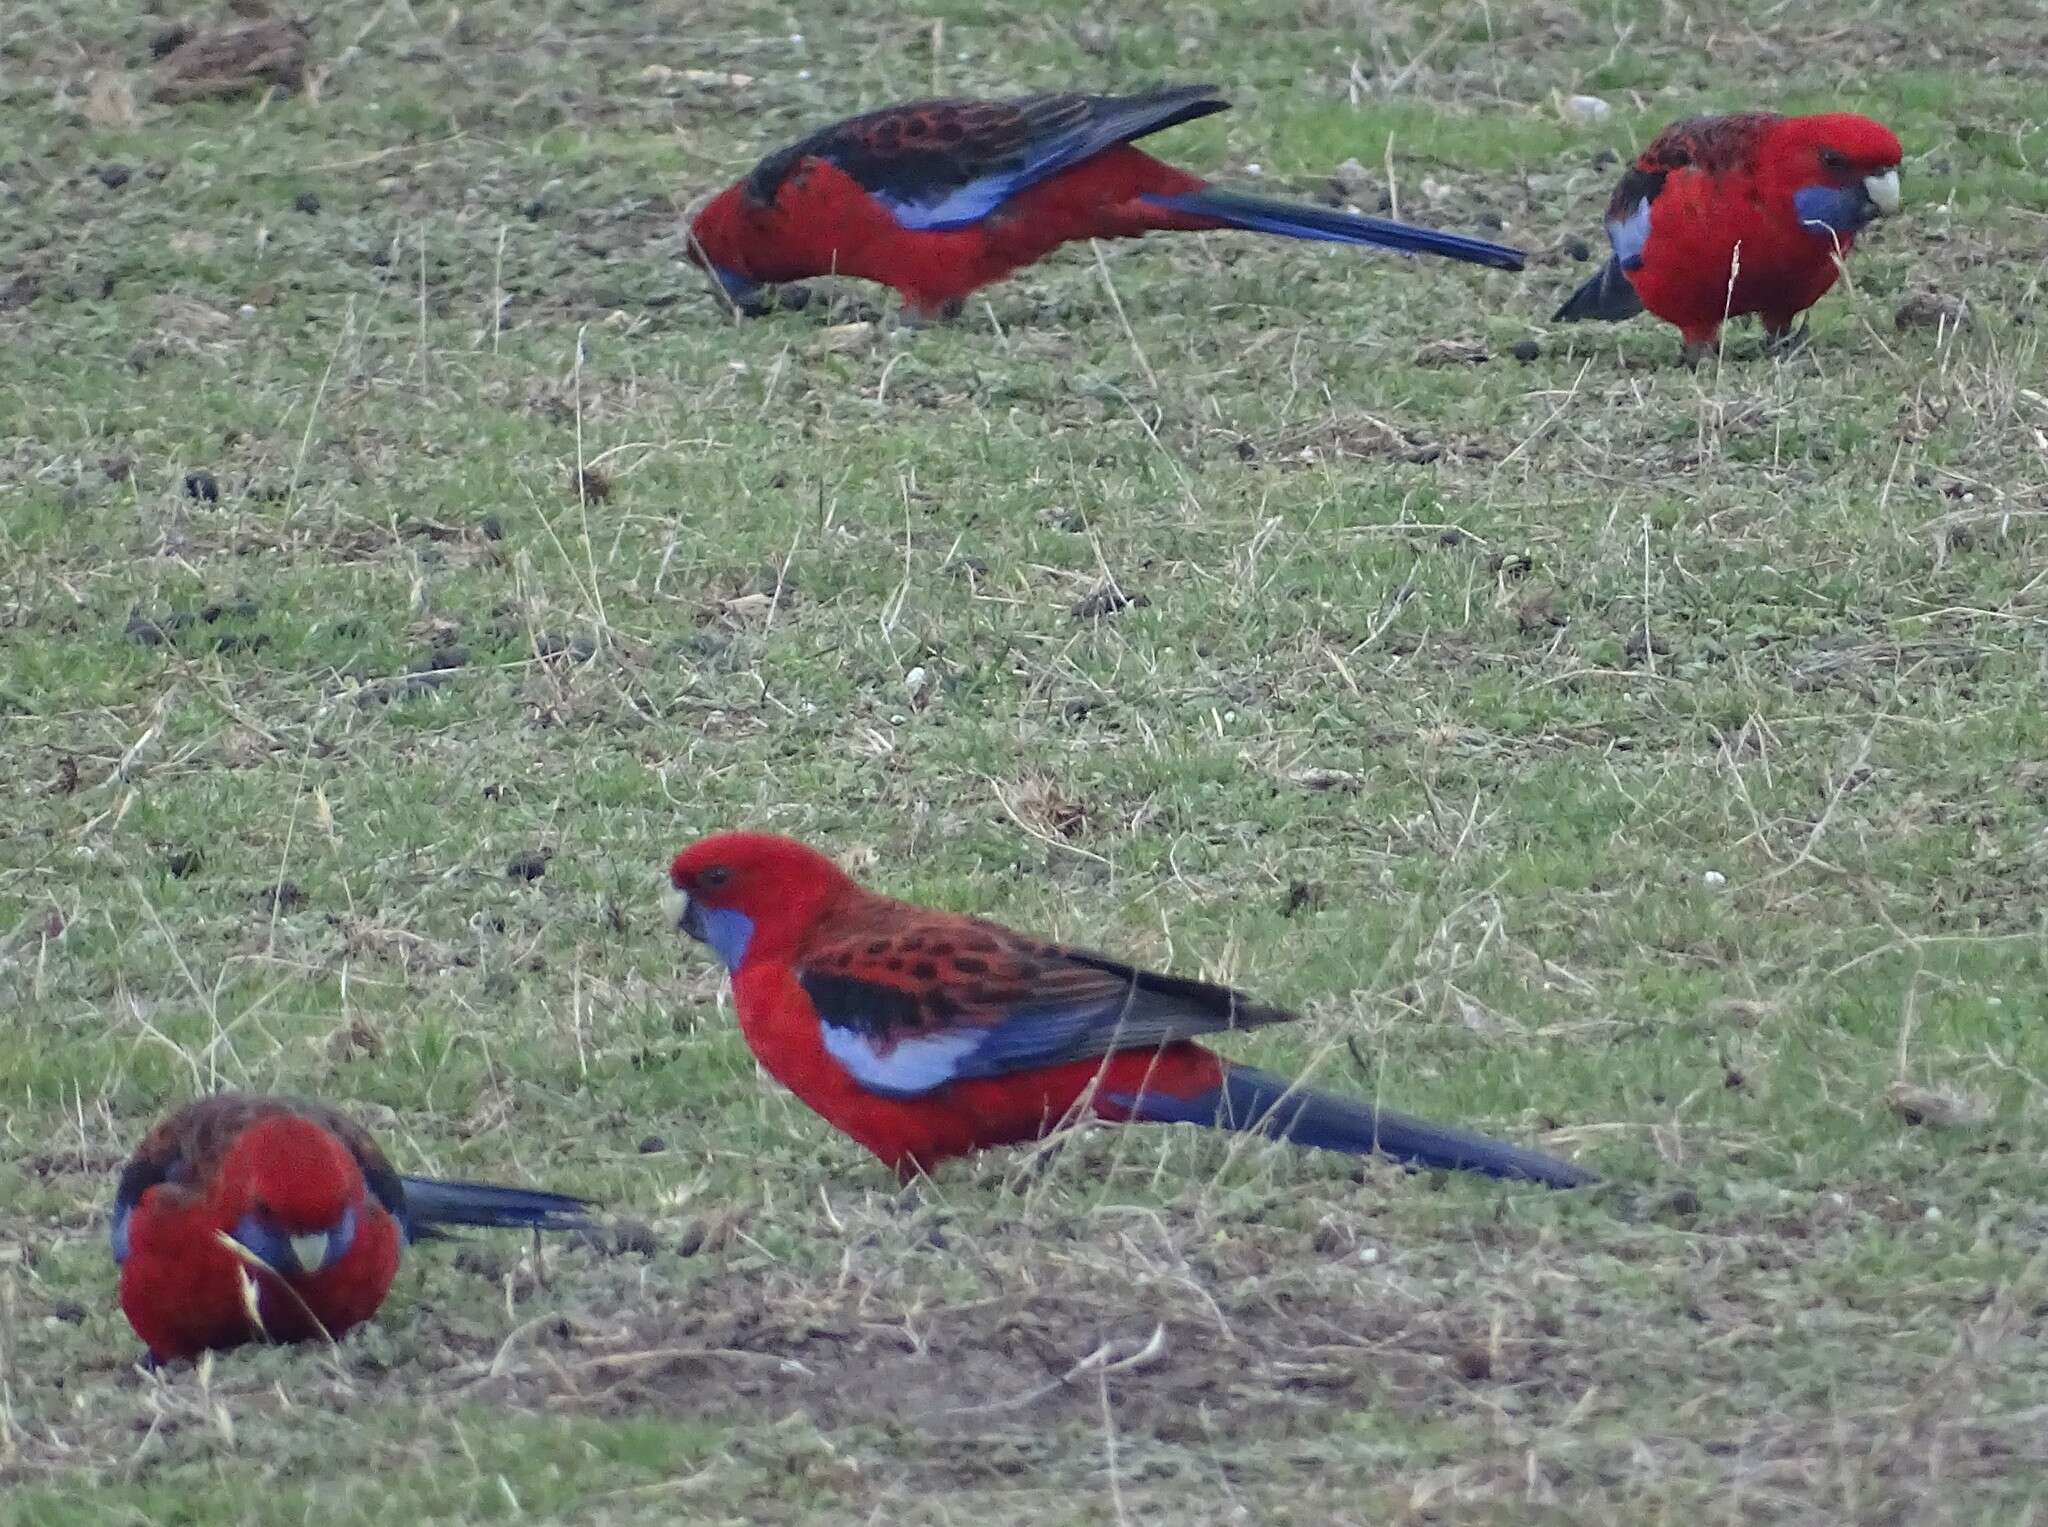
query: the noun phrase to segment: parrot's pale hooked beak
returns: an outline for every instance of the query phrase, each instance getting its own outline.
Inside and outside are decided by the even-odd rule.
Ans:
[[[1880,215],[1896,215],[1901,208],[1901,196],[1899,170],[1895,167],[1881,174],[1869,176],[1863,180],[1863,188],[1870,201]]]
[[[306,1272],[317,1272],[326,1266],[334,1239],[328,1231],[313,1234],[296,1235],[289,1238],[289,1245],[300,1269]]]

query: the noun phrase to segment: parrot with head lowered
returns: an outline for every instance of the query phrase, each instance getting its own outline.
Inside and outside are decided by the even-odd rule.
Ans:
[[[397,1175],[366,1131],[334,1108],[272,1096],[222,1093],[186,1105],[156,1125],[120,1174],[110,1231],[123,1312],[157,1364],[256,1341],[294,1342],[339,1337],[376,1313],[397,1273],[403,1243],[432,1236],[440,1225],[551,1229],[582,1228],[588,1201],[558,1193]]]
[[[956,312],[966,296],[1076,240],[1137,237],[1150,232],[1233,229],[1439,256],[1509,270],[1523,269],[1523,252],[1484,240],[1333,210],[1223,190],[1135,149],[1132,140],[1227,109],[1229,103],[1211,86],[1187,86],[1116,97],[1064,92],[996,101],[945,99],[890,107],[836,123],[764,158],[745,178],[718,194],[697,214],[688,232],[688,251],[742,311],[763,311],[765,286],[825,275],[855,276],[894,287],[917,319]]]
[[[1118,1122],[1186,1123],[1260,1133],[1306,1146],[1568,1188],[1591,1182],[1595,1174],[1572,1163],[1457,1128],[1430,1123],[1222,1060],[1197,1041],[1211,1034],[1279,1023],[1296,1015],[1220,985],[1145,971],[1099,954],[1029,938],[973,917],[929,910],[865,891],[824,856],[786,837],[727,832],[704,839],[678,853],[669,871],[682,931],[711,947],[729,971],[741,1030],[758,1061],[803,1102],[905,1177],[982,1148],[1039,1139],[1083,1113]]]
[[[1873,220],[1899,211],[1902,146],[1890,129],[1866,117],[1838,113],[1788,117],[1765,112],[1685,120],[1669,127],[1636,159],[1610,198],[1605,225],[1613,257],[1557,310],[1553,321],[1622,320],[1646,310],[1680,329],[1687,363],[1695,366],[1716,343],[1725,318],[1757,313],[1774,352],[1796,347],[1806,332],[1792,325],[1833,286],[1855,239]]]

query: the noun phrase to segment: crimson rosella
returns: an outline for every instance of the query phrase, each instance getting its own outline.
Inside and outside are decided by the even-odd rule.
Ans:
[[[1282,1078],[1222,1060],[1195,1041],[1201,1035],[1284,1022],[1296,1015],[1220,985],[1145,971],[1099,954],[1032,939],[975,918],[925,909],[867,892],[822,855],[791,839],[730,832],[703,839],[680,853],[670,867],[681,931],[709,945],[729,970],[742,1034],[764,1067],[809,1107],[906,1177],[977,1149],[1041,1138],[1082,1112],[1113,1121],[1176,1122],[1259,1132],[1307,1146],[1568,1187],[1593,1181],[1593,1173],[1560,1159],[1296,1085]]]
[[[1901,142],[1887,127],[1866,117],[1842,113],[1787,117],[1763,112],[1680,121],[1666,129],[1635,161],[1611,197],[1605,224],[1613,258],[1576,291],[1553,316],[1556,321],[1623,320],[1645,310],[1680,328],[1688,364],[1696,364],[1714,344],[1726,317],[1760,314],[1772,349],[1787,348],[1804,337],[1791,326],[1832,287],[1857,234],[1875,218],[1899,211]]]
[[[374,1315],[396,1275],[402,1242],[421,1239],[443,1224],[556,1229],[581,1228],[586,1200],[548,1192],[397,1175],[363,1128],[331,1107],[268,1096],[222,1093],[188,1104],[165,1119],[145,1138],[120,1175],[111,1230],[123,1311],[157,1364],[258,1340],[289,1342],[339,1336]]]
[[[1133,140],[1228,108],[1214,87],[1189,85],[1124,97],[1048,94],[1000,101],[932,100],[886,108],[828,126],[762,160],[746,177],[713,198],[693,220],[687,251],[744,311],[757,310],[764,285],[835,274],[874,280],[899,290],[916,318],[955,311],[966,295],[1040,259],[1070,241],[1225,228],[1442,256],[1514,271],[1524,267],[1522,251],[1482,240],[1339,211],[1220,190],[1131,146]]]

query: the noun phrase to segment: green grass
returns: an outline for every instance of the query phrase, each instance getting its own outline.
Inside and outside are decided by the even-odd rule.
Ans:
[[[315,20],[317,93],[169,107],[148,100],[149,21],[98,0],[32,0],[0,46],[0,737],[0,1522],[585,1520],[2020,1521],[2037,1508],[2048,965],[2041,247],[2042,47],[2032,18],[1966,5],[1931,52],[1915,7],[1727,5],[839,7],[800,24],[779,8],[434,1]],[[961,1164],[907,1192],[755,1072],[714,971],[658,914],[662,863],[697,834],[742,823],[803,835],[883,889],[1248,986],[1307,1015],[1231,1052],[1579,1157],[1615,1186],[1565,1198],[1152,1129]],[[810,310],[732,326],[675,256],[676,212],[808,124],[919,92],[1125,85],[1216,77],[1240,104],[1157,145],[1207,173],[1315,194],[1348,159],[1413,217],[1496,232],[1537,254],[1520,277],[1219,236],[1104,248],[1128,334],[1087,250],[1070,250],[915,335],[844,329],[878,294],[821,286]],[[546,1248],[479,1240],[415,1257],[380,1319],[332,1353],[252,1351],[147,1381],[115,1302],[103,1220],[118,1162],[165,1108],[219,1084],[319,1093],[359,1110],[405,1169],[538,1180],[603,1197],[644,1234]],[[1675,116],[1757,103],[1872,109],[1905,137],[1908,211],[1865,241],[1804,356],[1775,365],[1737,328],[1720,365],[1683,372],[1669,330],[1551,328],[1623,154]],[[1895,328],[1899,303],[1925,291],[1967,300],[1969,329]],[[1969,1123],[1907,1124],[1894,1083],[1957,1095]],[[1552,98],[1589,89],[1617,108],[1597,132],[1567,128]],[[1106,577],[1145,602],[1077,618]]]

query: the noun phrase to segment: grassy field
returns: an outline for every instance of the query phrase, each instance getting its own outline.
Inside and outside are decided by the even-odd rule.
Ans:
[[[972,1522],[2018,1522],[2036,1519],[2048,1452],[2048,1026],[2048,685],[2048,98],[2038,12],[2027,4],[1759,3],[850,5],[400,0],[318,13],[302,93],[171,105],[150,98],[153,17],[105,0],[22,0],[0,59],[0,1523],[513,1519]],[[1576,1157],[1613,1180],[1581,1196],[1424,1177],[1172,1129],[1108,1132],[961,1165],[907,1190],[756,1074],[711,961],[660,916],[661,866],[694,835],[742,823],[805,836],[882,888],[1247,986],[1308,1016],[1231,1052]],[[1203,172],[1321,195],[1347,160],[1353,199],[1527,246],[1523,276],[1219,235],[1068,251],[932,330],[889,332],[874,289],[819,287],[808,310],[735,325],[675,258],[678,211],[808,125],[916,93],[1133,85],[1220,79],[1238,108],[1157,144]],[[478,1239],[413,1258],[382,1318],[333,1352],[254,1350],[150,1379],[115,1304],[103,1222],[117,1163],[167,1106],[219,1085],[311,1091],[356,1107],[406,1169],[536,1180],[605,1197],[621,1218],[590,1244]],[[1696,375],[1659,325],[1554,330],[1546,316],[1589,266],[1616,160],[1673,117],[1741,105],[1869,109],[1906,140],[1906,212],[1870,237],[1801,356],[1773,363],[1745,327]],[[1558,102],[1586,90],[1615,105],[1599,129],[1568,127]]]

